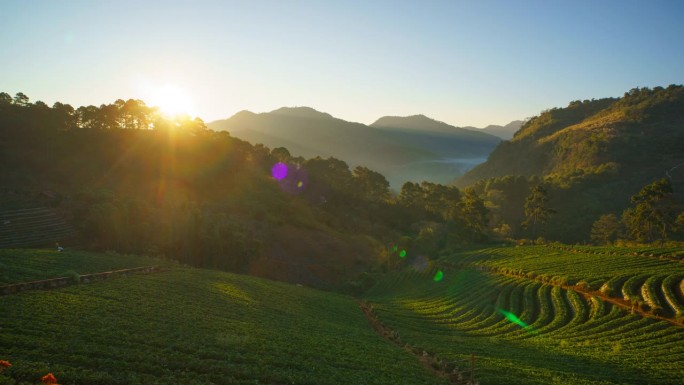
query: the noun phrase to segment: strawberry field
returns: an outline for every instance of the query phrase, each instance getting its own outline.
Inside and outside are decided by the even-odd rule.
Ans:
[[[367,293],[367,299],[374,307],[374,312],[385,325],[398,333],[404,342],[419,346],[445,360],[461,362],[464,369],[469,369],[468,359],[473,353],[477,358],[475,368],[476,378],[483,384],[676,384],[684,377],[684,327],[649,317],[654,309],[673,320],[681,313],[684,264],[676,261],[626,253],[595,253],[592,249],[565,251],[543,246],[528,247],[505,247],[466,252],[435,262],[431,271],[419,272],[411,269],[393,274]],[[574,284],[583,281],[597,288],[607,285],[618,302],[605,301],[605,296],[591,295],[591,287],[580,286],[575,290]],[[623,296],[632,296],[646,312],[634,312],[624,304]],[[438,265],[443,271],[443,280],[434,281]]]
[[[250,277],[212,271],[178,267],[161,273],[142,275],[47,291],[32,291],[0,298],[0,358],[13,364],[0,374],[0,384],[38,384],[41,376],[51,371],[61,384],[113,385],[118,384],[436,384],[443,383],[424,369],[415,357],[375,334],[353,298]]]

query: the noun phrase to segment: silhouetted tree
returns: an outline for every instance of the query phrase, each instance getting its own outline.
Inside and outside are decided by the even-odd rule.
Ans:
[[[19,92],[15,94],[14,100],[14,104],[24,107],[29,105],[29,97],[24,94],[25,93]]]
[[[362,166],[356,166],[352,172],[354,179],[354,191],[358,192],[362,199],[369,201],[381,202],[387,200],[389,197],[389,183],[383,175],[379,173]]]

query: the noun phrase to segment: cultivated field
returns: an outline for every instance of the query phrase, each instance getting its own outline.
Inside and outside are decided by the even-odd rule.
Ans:
[[[422,272],[411,269],[390,276],[366,295],[380,321],[398,333],[402,341],[421,347],[446,361],[459,361],[464,370],[468,370],[471,353],[476,356],[476,378],[483,384],[680,384],[684,375],[684,328],[675,321],[682,308],[682,282],[684,263],[642,255],[630,249],[565,249],[544,246],[495,248],[462,253],[436,262]]]
[[[445,382],[434,377],[408,352],[383,339],[374,332],[353,298],[326,292],[245,276],[206,270],[176,267],[167,271],[146,275],[137,275],[47,291],[30,291],[0,298],[0,360],[8,360],[14,365],[0,374],[0,384],[37,384],[42,375],[52,371],[60,384],[334,384],[439,384]],[[63,253],[53,257],[64,258],[54,270],[74,269],[80,253]],[[148,260],[128,262],[129,267],[147,264]],[[104,268],[125,267],[113,262]],[[16,277],[13,266],[7,274]],[[25,251],[40,256],[41,251]],[[28,257],[27,265],[36,266]]]

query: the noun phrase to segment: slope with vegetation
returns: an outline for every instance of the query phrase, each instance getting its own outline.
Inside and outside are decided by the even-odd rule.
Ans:
[[[552,108],[527,121],[510,141],[502,142],[492,153],[487,161],[468,172],[456,183],[460,186],[472,185],[494,208],[496,227],[509,226],[513,236],[532,236],[532,232],[520,228],[522,203],[531,186],[543,184],[549,193],[549,204],[558,212],[546,223],[544,237],[569,242],[588,241],[592,223],[602,215],[614,214],[618,216],[630,205],[630,196],[636,195],[643,187],[661,178],[667,178],[671,184],[671,192],[675,201],[684,202],[684,175],[680,166],[684,161],[684,87],[675,85],[667,87],[633,89],[620,98],[612,98],[571,102],[566,108]]]
[[[12,363],[11,367],[0,372],[0,384],[33,384],[46,373],[52,373],[61,384],[115,385],[132,384],[398,384],[410,379],[412,384],[440,384],[445,382],[434,377],[409,353],[389,343],[374,333],[354,300],[349,297],[261,279],[208,270],[176,267],[168,271],[150,275],[137,275],[98,283],[40,292],[29,292],[0,298],[0,359]],[[61,253],[56,256],[53,271],[85,262],[79,253]],[[32,259],[22,258],[26,266],[11,266],[10,270],[25,271],[36,266]],[[111,264],[123,264],[119,256],[90,254],[92,258],[108,259]],[[148,262],[128,259],[130,266]]]
[[[215,268],[326,288],[346,287],[350,290],[359,290],[371,281],[360,276],[363,272],[387,269],[387,245],[400,241],[433,251],[482,239],[484,228],[480,199],[457,189],[429,183],[407,185],[399,197],[392,197],[385,176],[364,166],[351,167],[337,158],[304,158],[292,156],[287,149],[252,145],[223,132],[209,131],[201,120],[182,117],[168,119],[138,100],[118,100],[111,104],[75,108],[59,102],[50,107],[41,102],[30,103],[21,92],[14,98],[0,92],[0,206],[23,207],[47,206],[59,210],[79,233],[66,245],[122,253],[162,256],[200,267]],[[274,175],[274,169],[285,170],[285,175]],[[41,193],[49,190],[47,199]]]
[[[432,266],[422,266],[410,263],[403,271],[393,273],[366,294],[375,314],[405,342],[417,346],[445,361],[457,361],[467,372],[471,361],[471,355],[475,355],[476,377],[482,384],[668,384],[677,383],[684,375],[684,325],[675,323],[676,309],[684,306],[684,267],[680,262],[633,254],[638,250],[619,248],[607,250],[587,247],[569,249],[537,247],[501,247],[458,253],[433,262]],[[629,301],[639,301],[637,308],[618,300],[627,295]],[[673,250],[664,249],[662,253],[669,256]]]

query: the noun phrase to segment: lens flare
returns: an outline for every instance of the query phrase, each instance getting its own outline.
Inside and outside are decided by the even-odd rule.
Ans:
[[[505,310],[499,308],[498,312],[503,315],[509,321],[519,326],[524,329],[529,327],[530,326],[521,320],[514,314]]]
[[[274,179],[278,180],[282,180],[286,178],[288,173],[288,169],[287,165],[281,162],[277,162],[272,168],[271,172]]]
[[[438,282],[442,280],[444,275],[442,271],[440,270],[438,270],[433,279],[436,282]]]
[[[403,249],[399,252],[399,256],[402,258],[405,258],[407,254],[406,250],[403,250]]]

